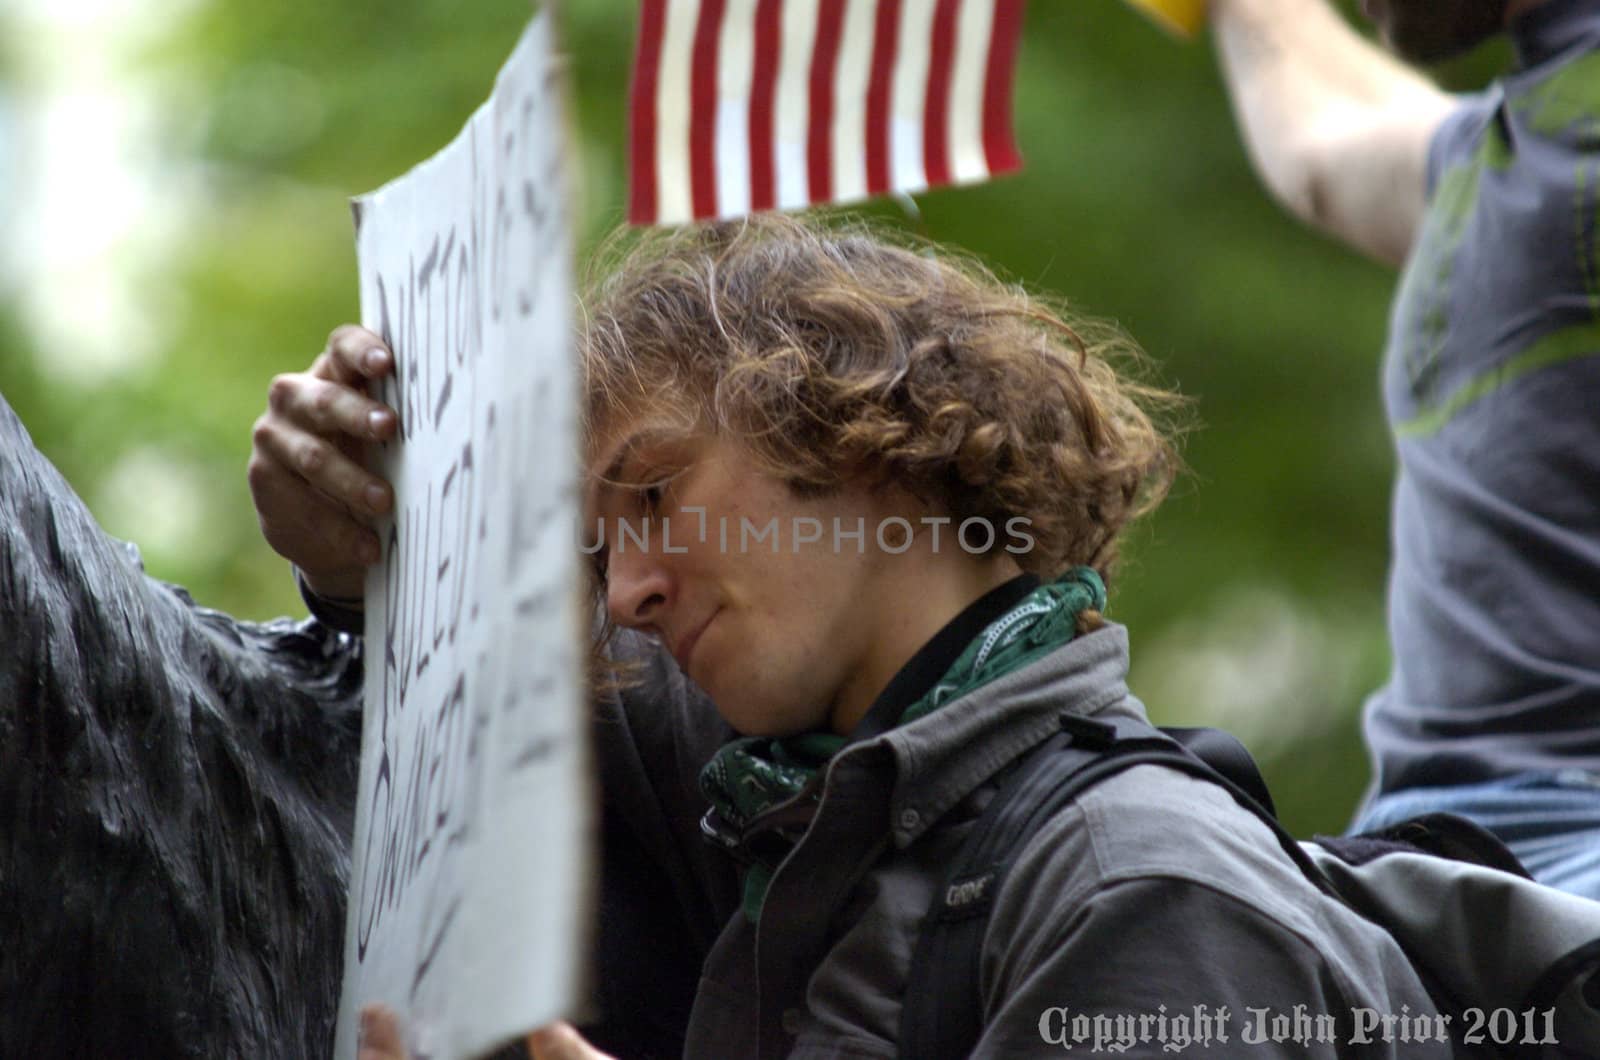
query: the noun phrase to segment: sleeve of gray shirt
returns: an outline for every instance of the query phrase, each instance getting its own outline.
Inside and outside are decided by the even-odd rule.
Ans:
[[[1429,141],[1425,175],[1426,196],[1431,199],[1444,171],[1450,166],[1466,160],[1479,142],[1485,126],[1493,120],[1504,96],[1497,85],[1483,91],[1456,97],[1457,107],[1446,116]]]

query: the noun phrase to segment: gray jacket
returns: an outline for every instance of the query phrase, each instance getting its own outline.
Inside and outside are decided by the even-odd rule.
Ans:
[[[1027,844],[996,897],[980,966],[985,1028],[976,1055],[1004,1057],[1110,1052],[1125,1056],[1370,1057],[1450,1056],[1425,990],[1390,936],[1315,889],[1281,851],[1270,831],[1217,787],[1159,767],[1142,765],[1093,787]],[[733,912],[725,867],[692,826],[693,772],[716,733],[705,703],[662,669],[625,702],[600,750],[607,781],[637,788],[640,767],[658,793],[659,840],[678,894],[699,895],[695,921],[728,917],[703,966],[684,1050],[689,1057],[894,1057],[901,1002],[918,926],[942,874],[1005,766],[1056,731],[1062,710],[1100,717],[1144,712],[1126,688],[1126,630],[1113,626],[1079,640],[908,725],[847,748],[830,764],[816,819],[774,875],[758,925]],[[643,738],[623,746],[630,718]]]

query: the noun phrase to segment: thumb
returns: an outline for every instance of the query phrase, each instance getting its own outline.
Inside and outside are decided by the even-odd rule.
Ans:
[[[525,1041],[533,1060],[616,1060],[594,1048],[571,1024],[561,1021],[550,1024],[531,1033]]]
[[[390,1009],[380,1004],[366,1006],[360,1013],[359,1060],[408,1060],[397,1015]]]

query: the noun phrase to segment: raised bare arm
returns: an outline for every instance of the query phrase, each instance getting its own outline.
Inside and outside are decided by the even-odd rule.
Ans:
[[[1357,33],[1323,0],[1212,0],[1211,17],[1218,54],[1252,161],[1271,193],[1294,214],[1380,261],[1399,265],[1410,249],[1425,207],[1425,167],[1429,140],[1453,105],[1450,97],[1424,77]]]

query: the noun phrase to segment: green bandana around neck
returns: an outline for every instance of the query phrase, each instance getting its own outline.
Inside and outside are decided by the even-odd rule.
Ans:
[[[1104,611],[1107,593],[1100,575],[1091,568],[1080,565],[1053,582],[1039,586],[975,637],[928,692],[901,712],[897,726],[918,720],[949,702],[1022,667],[1075,638],[1078,617],[1084,610]],[[726,744],[700,772],[700,788],[713,805],[701,828],[727,846],[737,846],[753,821],[791,802],[814,804],[819,797],[815,784],[830,760],[849,742],[847,737],[823,730],[783,738],[747,737]],[[780,840],[766,856],[754,856],[744,877],[743,911],[752,924],[757,921],[771,877],[789,846],[803,834],[806,815],[799,814],[789,829],[775,828]]]

